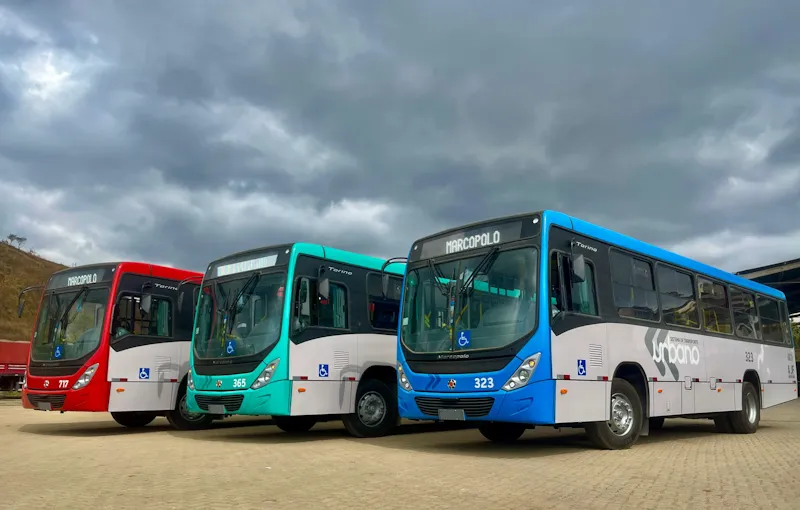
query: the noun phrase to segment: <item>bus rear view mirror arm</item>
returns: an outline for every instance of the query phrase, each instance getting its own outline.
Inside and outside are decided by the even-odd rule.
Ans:
[[[23,313],[25,304],[24,295],[27,293],[35,290],[44,289],[45,285],[37,285],[31,286],[25,288],[19,293],[18,298],[18,309],[17,307],[18,318],[21,318]]]

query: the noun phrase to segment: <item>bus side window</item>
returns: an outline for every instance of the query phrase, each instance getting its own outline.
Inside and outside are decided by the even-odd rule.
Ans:
[[[349,303],[346,288],[340,284],[331,281],[328,300],[317,297],[317,279],[301,278],[301,286],[306,284],[302,283],[308,281],[308,290],[304,293],[310,306],[305,310],[304,301],[299,302],[300,310],[296,312],[303,330],[306,327],[320,327],[342,329],[348,329]]]
[[[149,336],[170,337],[172,333],[172,306],[171,301],[153,295],[149,312],[143,313],[140,308],[140,297],[136,295],[123,295],[118,302],[112,324],[112,334],[115,339],[131,334]]]
[[[551,307],[552,317],[561,311],[569,311],[589,315],[597,316],[597,300],[593,265],[590,261],[586,260],[586,279],[582,282],[572,281],[571,258],[568,254],[553,253],[551,257],[550,275]],[[565,294],[562,297],[562,288]]]
[[[371,325],[373,329],[397,330],[402,280],[396,277],[390,277],[390,281],[386,297],[384,299],[382,288],[381,279],[380,275],[371,272],[367,277],[368,303],[368,311]]]

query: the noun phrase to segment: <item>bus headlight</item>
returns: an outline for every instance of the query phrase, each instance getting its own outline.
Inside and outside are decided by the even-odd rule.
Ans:
[[[86,369],[73,386],[72,389],[77,390],[82,388],[89,384],[97,370],[99,363],[95,363]]]
[[[524,360],[520,366],[502,387],[503,390],[508,391],[514,390],[524,386],[528,383],[533,374],[537,368],[541,353],[536,353]]]
[[[196,389],[195,388],[192,375],[192,371],[190,368],[187,375],[187,385],[188,389],[193,391]]]
[[[407,391],[412,391],[413,389],[403,369],[402,364],[398,364],[398,375],[399,383],[402,388]]]
[[[251,389],[258,389],[262,387],[268,383],[271,379],[279,363],[280,359],[278,358],[269,363],[266,368],[262,371],[255,381],[251,384]]]

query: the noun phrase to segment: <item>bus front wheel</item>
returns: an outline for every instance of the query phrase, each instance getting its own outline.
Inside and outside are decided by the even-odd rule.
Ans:
[[[281,430],[288,433],[296,433],[307,432],[315,425],[317,420],[312,416],[272,416],[276,426]]]
[[[347,415],[343,419],[343,423],[348,433],[355,437],[380,437],[388,435],[398,424],[398,418],[396,394],[384,383],[377,379],[367,379],[361,381],[358,387],[355,405],[355,412]]]
[[[186,384],[182,382],[176,401],[175,409],[167,412],[166,417],[171,426],[178,430],[201,430],[209,427],[216,416],[204,413],[193,413],[189,411],[186,400],[187,399]]]
[[[146,426],[156,418],[156,413],[150,412],[112,412],[111,415],[114,420],[119,424],[125,427],[132,428],[138,428]]]
[[[585,430],[592,443],[601,449],[616,450],[629,448],[636,443],[640,435],[644,414],[640,397],[635,387],[625,379],[615,378],[612,382],[610,407],[610,419],[605,421],[586,423]]]
[[[493,442],[500,443],[512,443],[521,437],[526,430],[526,426],[517,423],[501,422],[484,422],[479,427],[479,432],[487,439]]]

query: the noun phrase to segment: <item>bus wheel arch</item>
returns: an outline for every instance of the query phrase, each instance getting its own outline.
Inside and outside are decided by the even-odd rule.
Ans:
[[[397,404],[397,375],[394,367],[379,365],[375,365],[368,368],[363,374],[357,386],[353,412],[343,417],[343,423],[348,433],[355,437],[380,437],[390,434],[400,422]]]
[[[647,417],[648,395],[646,380],[642,367],[636,363],[625,362],[619,365],[615,371],[611,383],[611,396],[609,404],[611,408],[611,415],[608,421],[585,423],[585,430],[590,440],[599,448],[613,450],[630,448],[640,437],[644,421]]]
[[[186,401],[187,393],[188,376],[184,376],[179,385],[173,409],[166,412],[166,417],[171,426],[178,430],[196,430],[205,429],[209,427],[216,417],[214,415],[203,413],[192,413],[188,411],[188,406]]]

